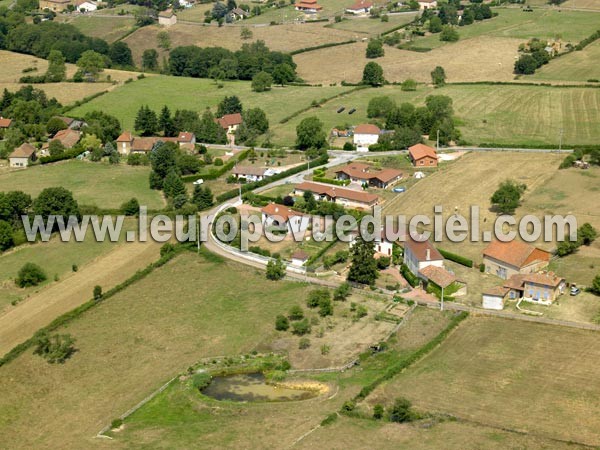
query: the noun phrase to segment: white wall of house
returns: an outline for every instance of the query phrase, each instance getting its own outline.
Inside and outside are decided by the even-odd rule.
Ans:
[[[483,298],[482,305],[484,309],[501,310],[504,308],[504,301],[503,297],[495,295],[483,294]]]
[[[354,144],[357,148],[357,151],[361,151],[364,152],[368,151],[369,146],[378,143],[379,134],[354,134],[353,140]]]
[[[405,246],[404,255],[404,262],[412,273],[417,276],[422,269],[429,266],[436,266],[442,268],[445,266],[443,260],[431,260],[419,261],[416,257],[410,250],[409,246]]]
[[[77,6],[77,10],[81,11],[82,10],[88,12],[96,11],[97,9],[97,5],[90,2],[85,2]]]
[[[10,158],[9,159],[9,166],[14,168],[18,168],[27,167],[29,163],[29,159],[24,157],[12,157]]]
[[[308,216],[290,216],[286,224],[289,232],[302,232],[306,231],[309,225],[310,221]],[[262,213],[262,222],[265,227],[276,226],[282,226],[282,217],[273,216]]]

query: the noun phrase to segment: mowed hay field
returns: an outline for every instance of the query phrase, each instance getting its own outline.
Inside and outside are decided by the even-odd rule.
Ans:
[[[114,42],[122,37],[129,32],[135,25],[135,19],[130,16],[121,16],[103,17],[92,15],[64,16],[59,15],[57,18],[76,27],[83,33],[92,37],[103,39],[110,43]]]
[[[385,52],[384,58],[368,59],[365,55],[367,43],[363,42],[317,50],[296,55],[294,59],[298,66],[297,70],[300,77],[310,83],[355,82],[361,81],[364,66],[373,60],[383,68],[385,79],[391,82],[399,82],[411,78],[421,82],[431,83],[431,71],[438,65],[444,67],[449,82],[473,81],[510,81],[514,79],[513,70],[514,61],[520,41],[510,38],[482,37],[475,40],[463,40],[446,47],[423,53],[384,46]]]
[[[598,28],[600,21],[600,14],[576,11],[560,11],[556,9],[536,9],[532,12],[525,12],[520,8],[493,8],[494,12],[498,13],[497,17],[458,28],[461,40],[484,37],[513,38],[524,42],[532,38],[549,39],[554,39],[559,35],[563,44],[570,43],[575,44],[594,33]],[[439,34],[414,39],[414,46],[433,48],[443,46],[452,45],[439,40]],[[487,50],[494,54],[498,53],[497,48],[491,47]]]
[[[376,35],[392,29],[398,26],[409,23],[414,20],[417,15],[417,13],[388,15],[388,22],[384,22],[377,18],[364,17],[350,18],[346,18],[341,22],[328,25],[327,28],[350,31],[356,33],[368,35]],[[365,37],[363,36],[357,36],[358,37]]]
[[[131,48],[135,63],[139,65],[143,51],[150,48],[156,48],[161,56],[168,54],[157,47],[157,34],[161,31],[167,31],[171,39],[171,49],[178,46],[195,45],[201,47],[223,47],[234,51],[240,49],[244,43],[250,43],[260,40],[264,41],[267,47],[272,50],[287,52],[328,43],[346,41],[352,39],[355,34],[347,31],[325,28],[321,22],[314,24],[291,24],[272,26],[250,27],[253,34],[252,39],[244,40],[240,38],[241,26],[225,26],[221,27],[186,24],[177,24],[167,29],[155,25],[141,28],[123,40]]]
[[[367,399],[368,404],[386,403],[399,396],[408,397],[419,410],[447,413],[485,425],[529,433],[535,435],[593,445],[600,445],[600,386],[595,381],[600,375],[600,367],[597,363],[600,353],[600,341],[596,332],[517,321],[480,317],[473,317],[462,323],[441,345],[409,369],[375,390]]]
[[[600,89],[588,88],[558,88],[538,86],[449,85],[438,89],[420,86],[416,92],[402,92],[399,86],[387,86],[382,88],[359,90],[341,98],[335,99],[318,108],[314,108],[283,124],[270,123],[274,136],[273,143],[294,143],[296,126],[305,117],[316,116],[323,121],[326,130],[345,124],[354,125],[369,121],[366,115],[369,99],[378,96],[392,97],[397,103],[410,102],[420,106],[428,95],[446,95],[451,97],[463,139],[470,144],[490,143],[539,146],[558,145],[560,129],[563,128],[563,146],[596,144],[600,139]],[[342,106],[358,109],[351,117],[345,112],[338,114],[337,109]]]
[[[46,72],[49,61],[32,56],[0,50],[0,90],[7,89],[11,91],[16,91],[27,84],[20,84],[19,79],[25,75],[42,75]],[[63,82],[61,83],[49,83],[35,84],[34,88],[43,90],[49,98],[55,97],[63,106],[102,91],[114,89],[115,85],[106,82],[86,83],[77,83]],[[134,78],[138,73],[118,70],[107,69],[103,71],[103,76],[110,75],[112,80],[121,83],[130,78]],[[67,64],[67,77],[72,77],[78,69],[74,64]],[[37,71],[23,73],[23,69],[37,67]]]
[[[275,87],[270,91],[262,93],[251,92],[251,83],[243,81],[223,82],[224,87],[219,89],[212,80],[165,76],[157,76],[129,83],[115,90],[71,111],[76,116],[94,110],[102,110],[117,117],[121,122],[123,129],[132,129],[138,109],[145,104],[158,111],[166,104],[173,112],[177,109],[190,109],[201,113],[208,107],[215,107],[225,96],[238,95],[245,108],[259,107],[264,110],[271,125],[276,123],[296,110],[310,106],[312,101],[331,96],[348,91],[353,88],[339,86],[318,88],[310,87],[287,86],[283,88]]]
[[[553,60],[548,64],[537,70],[535,74],[524,78],[527,80],[545,81],[562,80],[586,82],[590,80],[600,80],[600,64],[597,63],[600,59],[600,42],[596,41],[580,51],[575,51],[561,57]]]
[[[530,192],[547,182],[555,172],[562,158],[555,154],[546,154],[503,152],[492,152],[486,153],[472,152],[451,163],[436,172],[428,174],[404,193],[387,202],[384,209],[385,215],[406,215],[408,221],[413,215],[422,214],[433,217],[434,206],[439,205],[443,206],[443,217],[447,218],[454,214],[455,208],[465,217],[469,217],[471,205],[480,207],[480,231],[493,231],[493,222],[497,214],[490,211],[490,198],[501,182],[509,178],[525,184]],[[487,244],[481,241],[481,234],[479,242],[475,242],[451,243],[446,239],[438,245],[444,249],[455,252],[479,262],[481,258],[481,251]]]
[[[45,188],[61,186],[72,191],[76,200],[82,205],[93,205],[103,208],[119,208],[122,203],[134,197],[138,199],[141,205],[145,205],[150,209],[161,209],[164,205],[160,192],[149,188],[148,179],[150,168],[129,166],[123,163],[117,166],[104,163],[94,163],[74,160],[66,162],[33,167],[27,169],[0,173],[0,191],[21,190],[35,197]]]
[[[292,304],[301,304],[308,289],[301,283],[267,281],[263,272],[230,262],[222,262],[215,256],[198,256],[194,253],[186,253],[96,307],[57,332],[73,334],[78,352],[64,364],[51,365],[29,351],[0,369],[4,380],[0,388],[0,441],[12,448],[86,448],[91,445],[97,432],[175,375],[203,357],[250,352],[273,332],[274,316],[287,312]]]
[[[560,6],[563,8],[576,8],[596,10],[600,11],[600,3],[596,0],[568,0]]]

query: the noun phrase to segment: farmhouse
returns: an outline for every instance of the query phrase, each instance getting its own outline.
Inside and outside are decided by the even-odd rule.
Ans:
[[[245,178],[247,181],[252,182],[259,181],[265,178],[268,168],[249,166],[238,166],[236,165],[231,173],[237,178]]]
[[[302,266],[308,261],[309,257],[309,255],[304,252],[300,250],[298,250],[291,255],[291,264],[294,265],[298,266]]]
[[[376,125],[368,124],[362,124],[355,127],[353,140],[354,144],[359,152],[366,152],[369,150],[369,146],[377,143],[380,135],[382,131]]]
[[[68,129],[61,130],[56,133],[52,139],[53,140],[57,140],[61,142],[65,148],[69,149],[73,147],[79,140],[81,136],[81,132],[72,129],[66,128]]]
[[[180,132],[177,137],[139,137],[133,136],[131,132],[125,130],[117,139],[117,150],[120,154],[125,155],[132,153],[149,153],[157,142],[173,142],[178,143],[179,147],[188,151],[193,151],[195,146],[196,141],[195,134],[190,132]]]
[[[522,298],[525,300],[537,302],[541,304],[549,305],[557,299],[557,297],[563,294],[566,287],[566,283],[564,278],[558,276],[551,272],[542,272],[540,273],[520,274],[512,275],[506,282],[503,287],[508,289],[508,297],[512,299]]]
[[[162,25],[168,27],[176,24],[177,22],[177,17],[174,13],[172,9],[169,8],[168,10],[162,11],[158,14],[158,21],[159,25]]]
[[[422,144],[416,144],[416,145],[409,147],[409,155],[412,162],[415,167],[437,167],[438,163],[438,157],[435,149],[426,145]]]
[[[437,0],[418,0],[418,2],[420,10],[431,9],[432,9],[437,7]]]
[[[308,191],[312,193],[317,200],[330,201],[352,208],[364,209],[371,208],[379,203],[379,198],[377,195],[355,190],[342,188],[320,183],[310,182],[303,182],[295,187],[293,194],[299,196]]]
[[[242,117],[240,113],[236,113],[232,114],[227,114],[216,120],[222,128],[226,130],[227,134],[235,133],[239,126],[242,122]]]
[[[305,231],[309,224],[309,218],[301,213],[291,209],[286,206],[274,203],[271,203],[261,209],[262,215],[262,222],[265,227],[273,226],[278,227],[286,226],[288,228],[288,232],[295,231]]]
[[[19,147],[14,150],[8,157],[9,161],[9,166],[16,168],[23,168],[28,166],[30,162],[35,161],[36,157],[35,148],[31,144],[25,143]]]
[[[341,168],[336,171],[336,179],[341,180],[349,180],[355,183],[365,184],[384,189],[400,180],[404,174],[398,170],[394,169],[372,170],[368,164],[358,163],[352,163]]]
[[[4,117],[0,116],[0,129],[6,129],[10,127],[12,123],[12,120]]]
[[[71,4],[71,0],[39,0],[39,8],[42,10],[48,9],[48,10],[56,12],[62,12],[67,9],[67,7]]]
[[[96,3],[86,0],[77,0],[75,3],[75,7],[77,11],[85,12],[89,12],[96,11],[97,7]]]
[[[417,276],[421,276],[420,274],[427,266],[435,266],[443,268],[444,264],[444,259],[437,249],[427,240],[423,241],[416,241],[409,236],[404,243],[404,255],[403,259],[404,263],[413,274]]]
[[[483,262],[486,273],[494,274],[503,279],[507,279],[511,276],[517,274],[527,274],[536,272],[548,266],[550,258],[550,253],[525,243],[513,240],[509,242],[494,241],[489,244],[483,252]]]
[[[246,18],[250,16],[250,13],[238,7],[231,10],[230,14],[233,20],[241,20]]]
[[[448,271],[444,268],[433,265],[429,265],[419,271],[419,277],[424,280],[427,285],[432,284],[436,286],[441,289],[445,289],[457,281],[456,276]]]
[[[358,15],[359,14],[368,14],[372,8],[373,4],[371,1],[367,0],[357,0],[354,4],[345,10],[347,13],[352,14]]]
[[[318,12],[322,10],[322,6],[318,5],[316,0],[300,0],[299,2],[294,5],[296,10],[305,12],[306,13],[314,13]]]

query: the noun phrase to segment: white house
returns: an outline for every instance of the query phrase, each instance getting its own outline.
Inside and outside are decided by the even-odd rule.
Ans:
[[[292,210],[286,206],[274,203],[271,203],[261,209],[262,215],[262,222],[265,227],[280,227],[287,226],[289,232],[303,232],[309,227],[309,217],[299,212]]]
[[[267,174],[268,169],[260,167],[246,166],[238,166],[236,165],[232,171],[232,174],[237,178],[245,178],[247,182],[252,182],[259,181],[265,178]]]
[[[347,13],[356,15],[363,14],[369,14],[373,5],[372,1],[366,0],[357,0],[353,5],[345,10]]]
[[[501,310],[504,308],[504,304],[508,293],[510,289],[502,286],[496,286],[483,292],[482,297],[482,306],[484,309]]]
[[[420,10],[431,9],[432,9],[437,7],[437,0],[418,0],[418,2]]]
[[[291,264],[297,266],[301,267],[302,266],[308,261],[309,257],[309,255],[304,252],[300,250],[298,250],[291,255]]]
[[[35,147],[27,143],[24,143],[19,147],[14,150],[8,157],[9,161],[9,166],[13,168],[24,168],[28,166],[30,162],[35,160],[36,156]]]
[[[409,237],[404,243],[404,263],[415,276],[420,276],[420,271],[431,265],[442,268],[444,267],[444,259],[437,249],[428,241],[416,241]]]
[[[177,17],[173,11],[173,10],[169,8],[168,10],[162,11],[158,14],[158,21],[159,25],[162,25],[168,27],[173,25],[177,23]]]
[[[97,10],[97,6],[94,2],[86,0],[79,0],[75,3],[75,7],[77,11],[86,12],[92,12]]]
[[[366,152],[369,150],[369,146],[377,143],[380,135],[381,131],[376,125],[368,124],[362,124],[357,126],[354,130],[354,135],[353,140],[354,144],[359,152]]]

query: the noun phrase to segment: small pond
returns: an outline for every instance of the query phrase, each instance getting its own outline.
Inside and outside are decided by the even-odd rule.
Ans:
[[[318,396],[320,392],[308,390],[294,389],[282,387],[278,387],[266,384],[265,378],[262,373],[253,373],[251,374],[246,374],[214,377],[210,385],[202,391],[203,394],[217,400],[226,400],[244,402],[270,402],[293,401],[304,400]]]

